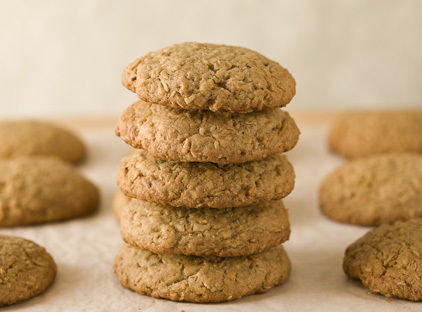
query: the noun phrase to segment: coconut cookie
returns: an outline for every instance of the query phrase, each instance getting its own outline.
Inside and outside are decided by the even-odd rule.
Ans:
[[[49,253],[42,247],[29,240],[17,237],[0,235],[0,306],[10,305],[36,296],[44,292],[53,282],[57,271],[55,262]]]
[[[294,121],[287,112],[277,109],[269,109],[259,112],[245,114],[224,112],[196,111],[180,110],[140,101],[130,106],[123,112],[116,130],[116,134],[132,147],[145,149],[154,157],[165,160],[197,162],[232,163],[239,163],[262,159],[275,154],[285,152],[293,148],[296,144],[300,133]]]
[[[0,226],[10,226],[36,224],[73,218],[88,215],[98,208],[99,194],[97,188],[90,182],[83,177],[72,167],[66,163],[54,157],[46,157],[32,156],[0,161]]]
[[[223,258],[217,257],[203,257],[176,255],[158,255],[151,252],[127,245],[125,245],[120,251],[115,260],[114,269],[117,276],[124,287],[131,289],[141,294],[178,301],[197,302],[219,302],[233,300],[247,295],[264,292],[275,286],[284,282],[290,274],[290,261],[284,249],[280,246],[258,254],[247,256]]]
[[[289,103],[295,94],[295,81],[288,71],[275,62],[248,48],[204,43],[186,42],[188,43],[176,44],[157,51],[151,52],[129,64],[124,70],[122,76],[122,83],[128,89],[136,93],[141,100],[162,105],[189,110],[204,110],[238,112],[244,113],[254,111],[285,106]]]
[[[70,132],[45,122],[29,121],[4,121],[0,123],[0,158],[12,158],[22,156],[34,155],[55,156],[68,162],[75,163],[80,161],[86,156],[86,150],[84,145],[79,138]]]
[[[329,136],[329,144],[331,149],[348,158],[354,158],[363,157],[376,154],[396,152],[401,153],[409,152],[422,153],[422,110],[418,111],[389,111],[350,113],[340,118],[334,123]]]
[[[124,195],[122,192],[118,191],[113,197],[112,202],[112,210],[117,219],[119,219],[120,221],[121,214],[126,205],[128,205],[131,199]]]
[[[127,196],[170,206],[198,208],[202,207],[223,208],[251,205],[271,200],[280,199],[286,196],[293,190],[295,175],[292,166],[284,155],[276,155],[263,160],[238,164],[221,165],[210,163],[169,162],[156,159],[149,155],[144,150],[140,150],[123,158],[119,166],[117,182],[122,192]]]
[[[227,257],[254,254],[276,246],[289,239],[290,229],[287,212],[281,200],[247,207],[219,209],[207,208],[200,209],[190,208],[178,208],[159,205],[134,199],[124,207],[121,214],[121,231],[122,237],[128,244],[152,251],[159,254],[178,254],[204,256],[209,255],[214,255],[222,257]]]
[[[378,293],[388,297],[394,297],[416,301],[422,301],[422,219],[413,219],[406,222],[398,222],[393,225],[383,225],[369,232],[346,249],[343,266],[345,272],[349,277],[361,280],[364,286],[374,293]]]
[[[322,210],[328,217],[341,222],[364,225],[376,225],[384,223],[391,223],[398,220],[405,220],[416,217],[422,217],[422,155],[416,154],[385,154],[357,160],[351,161],[341,166],[325,178],[320,189],[320,206]]]

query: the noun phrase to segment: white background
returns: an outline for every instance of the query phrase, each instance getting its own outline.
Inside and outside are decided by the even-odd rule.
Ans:
[[[121,72],[125,65],[140,55],[176,42],[196,41],[232,44],[250,47],[279,62],[292,72],[298,82],[297,95],[289,108],[303,110],[323,110],[327,109],[422,106],[422,1],[414,0],[308,0],[274,1],[217,0],[209,1],[194,0],[180,1],[163,0],[159,1],[76,0],[70,1],[12,1],[0,0],[0,113],[2,117],[69,115],[80,116],[117,114],[135,99],[134,95],[124,89],[120,83]]]

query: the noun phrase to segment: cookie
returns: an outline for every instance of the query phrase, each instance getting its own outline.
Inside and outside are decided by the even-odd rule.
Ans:
[[[70,165],[54,157],[29,156],[0,161],[0,226],[10,226],[36,224],[73,218],[88,215],[98,208],[99,194],[97,188],[90,182],[83,177]]]
[[[150,154],[159,159],[177,161],[227,163],[239,163],[262,159],[275,154],[285,152],[293,148],[296,144],[300,133],[294,121],[287,112],[277,109],[268,109],[263,111],[244,114],[224,112],[196,111],[179,110],[155,104],[138,101],[125,110],[120,119],[116,132],[126,143],[136,148],[143,148]]]
[[[204,256],[212,255],[226,257],[246,255],[258,253],[276,246],[289,239],[290,229],[287,212],[281,200],[252,206],[221,209],[205,208],[201,209],[164,206],[133,199],[122,208],[121,217],[121,234],[124,241],[131,245],[146,249],[159,254],[178,254]]]
[[[422,217],[422,155],[416,154],[384,154],[351,161],[341,166],[326,177],[320,187],[320,206],[322,210],[328,217],[341,222],[363,225],[377,225],[385,223],[391,223],[398,220],[405,220],[416,217]]]
[[[57,271],[55,262],[49,253],[42,247],[29,240],[12,236],[0,235],[0,306],[10,305],[36,296],[44,292],[53,282]]]
[[[339,118],[333,125],[329,135],[329,145],[332,150],[348,158],[356,158],[385,153],[403,153],[407,152],[418,153],[422,153],[422,110],[417,111],[382,111],[351,113]]]
[[[199,208],[203,207],[220,208],[247,206],[285,197],[293,190],[295,175],[292,166],[284,155],[276,155],[263,160],[238,164],[231,164],[221,165],[210,163],[169,162],[156,159],[149,155],[143,150],[138,151],[122,159],[118,171],[117,181],[121,190],[126,196],[160,204],[181,207]]]
[[[362,284],[366,287],[373,293],[377,293],[389,297],[394,297],[416,301],[422,301],[422,219],[413,219],[406,222],[398,222],[393,225],[383,225],[370,231],[365,235],[347,248],[344,259],[343,267],[345,272],[349,277],[361,280]]]
[[[86,156],[86,150],[84,145],[78,137],[68,131],[51,124],[45,122],[29,121],[4,121],[0,123],[0,158],[12,158],[22,156],[38,155],[51,156],[55,156],[68,162],[75,163],[80,161]]]
[[[258,254],[247,256],[222,258],[218,257],[204,257],[177,255],[160,255],[131,246],[125,245],[120,251],[115,260],[114,269],[117,276],[123,286],[139,293],[158,298],[163,298],[175,301],[200,302],[222,302],[237,299],[247,295],[264,292],[275,286],[284,282],[290,274],[290,261],[282,246],[277,247]]]
[[[204,110],[238,112],[243,113],[271,108],[282,107],[288,104],[295,94],[295,80],[288,71],[277,63],[248,48],[204,43],[187,42],[173,45],[157,51],[149,53],[137,59],[125,68],[122,75],[122,84],[128,89],[136,93],[141,100],[162,105],[189,110]]]
[[[120,218],[122,211],[126,205],[130,202],[130,198],[129,198],[119,191],[117,191],[112,200],[112,210],[117,219],[120,220]]]

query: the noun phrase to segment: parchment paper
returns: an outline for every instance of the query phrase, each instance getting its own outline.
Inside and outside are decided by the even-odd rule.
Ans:
[[[102,203],[100,211],[91,217],[47,225],[0,229],[0,233],[20,236],[31,239],[43,246],[52,254],[58,266],[58,273],[54,284],[46,293],[23,303],[0,309],[2,311],[198,311],[381,311],[422,311],[422,304],[387,298],[371,294],[357,282],[347,279],[342,270],[342,260],[345,248],[356,239],[365,233],[369,228],[340,224],[327,219],[320,213],[317,203],[317,188],[324,175],[342,162],[340,158],[330,154],[326,149],[325,141],[326,129],[322,127],[302,127],[302,134],[298,146],[287,155],[295,167],[297,177],[295,191],[285,199],[285,204],[289,211],[292,228],[291,238],[285,245],[293,266],[290,278],[285,284],[264,294],[251,296],[232,302],[220,304],[187,304],[155,299],[137,294],[122,287],[119,283],[112,270],[113,259],[122,243],[119,232],[119,224],[111,212],[110,200],[117,188],[115,183],[116,169],[117,165],[128,149],[114,134],[113,128],[91,131],[81,133],[89,147],[90,155],[88,161],[78,167],[82,172],[100,187],[102,194]]]

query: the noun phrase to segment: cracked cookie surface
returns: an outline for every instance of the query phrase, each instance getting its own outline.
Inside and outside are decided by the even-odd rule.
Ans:
[[[99,194],[97,188],[90,182],[79,174],[77,170],[70,165],[54,157],[28,156],[0,161],[0,226],[12,226],[36,224],[68,219],[88,215],[98,208]]]
[[[362,225],[376,225],[418,217],[422,217],[422,155],[416,154],[384,154],[351,161],[341,166],[328,175],[321,184],[320,191],[320,206],[324,214],[337,221]]]
[[[300,133],[294,121],[287,112],[277,109],[268,109],[263,111],[244,114],[238,113],[202,111],[186,111],[140,101],[133,104],[125,110],[121,116],[115,133],[128,144],[135,148],[142,148],[155,157],[163,160],[226,163],[238,163],[262,159],[275,154],[285,152],[293,148],[296,144]]]
[[[230,164],[222,165],[210,163],[196,163],[163,161],[152,157],[142,150],[138,150],[123,158],[119,166],[117,181],[121,191],[127,196],[161,204],[179,207],[202,208],[200,207],[225,208],[252,205],[282,198],[286,196],[293,190],[295,175],[291,164],[284,155],[272,156],[263,160],[237,164]]]
[[[422,153],[422,110],[417,111],[385,111],[363,112],[349,113],[339,118],[333,125],[330,131],[329,138],[329,145],[331,149],[348,158],[355,158],[364,157],[376,154],[391,153]]]
[[[47,156],[55,156],[63,160],[73,163],[81,161],[86,156],[86,150],[82,141],[72,133],[48,123],[44,122],[31,121],[6,121],[0,122],[0,140],[2,144],[0,144],[0,158],[12,158],[22,156],[38,155]]]
[[[57,271],[55,262],[49,253],[42,247],[31,241],[22,238],[4,235],[0,235],[0,306],[8,305],[25,300],[43,293],[53,282]]]
[[[295,94],[295,80],[288,71],[275,62],[250,49],[240,47],[203,43],[185,42],[187,43],[176,44],[154,52],[149,53],[137,59],[125,68],[122,75],[122,84],[128,89],[136,93],[141,100],[162,105],[189,110],[205,110],[239,112],[243,113],[270,108],[282,107],[288,104]]]
[[[258,254],[247,256],[222,258],[218,257],[204,257],[177,255],[158,255],[151,252],[127,245],[124,245],[115,259],[114,270],[122,285],[139,293],[158,298],[163,298],[175,301],[200,302],[222,302],[237,299],[247,295],[264,292],[275,286],[284,282],[290,274],[290,261],[282,246],[277,247]]]
[[[343,265],[345,273],[352,278],[361,280],[362,284],[372,292],[381,294],[388,297],[394,297],[416,301],[422,301],[422,219],[419,218],[410,220],[406,222],[398,222],[393,225],[383,225],[369,232],[346,249]]]
[[[207,208],[198,209],[190,208],[163,206],[135,199],[133,199],[123,207],[120,220],[122,238],[127,243],[160,254],[178,254],[204,256],[213,255],[223,257],[228,257],[255,254],[279,245],[288,239],[290,234],[290,227],[287,211],[281,201],[275,201],[247,207],[219,209]]]

